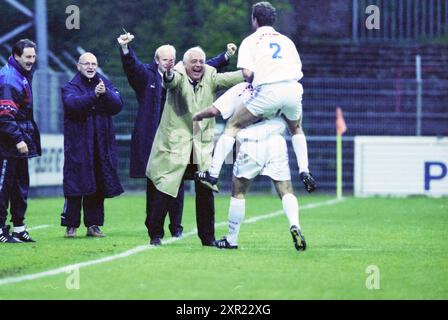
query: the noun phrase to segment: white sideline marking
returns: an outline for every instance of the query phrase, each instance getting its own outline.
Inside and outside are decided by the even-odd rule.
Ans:
[[[66,273],[80,268],[94,265],[112,261],[122,258],[125,258],[137,253],[156,248],[155,246],[141,245],[121,253],[97,259],[74,264],[69,265],[55,269],[37,273],[26,275],[1,279],[0,280],[0,286],[27,281],[34,280],[45,277]],[[343,199],[334,199],[321,202],[300,206],[300,210],[310,209],[339,203],[345,200]],[[278,216],[285,213],[282,211],[277,211],[275,212],[248,219],[243,223],[253,223]],[[196,229],[187,233],[183,234],[183,239],[198,234]],[[182,240],[178,238],[171,238],[163,242],[163,244],[167,244]],[[218,227],[227,225],[227,221],[226,221],[215,224],[215,227]]]
[[[317,208],[318,207],[335,204],[344,201],[344,199],[334,199],[326,201],[315,203],[307,204],[309,205],[299,206],[300,210]],[[284,210],[280,210],[275,212],[268,214],[251,218],[244,221],[243,224],[246,223],[254,223],[263,220],[275,217],[284,214]],[[224,223],[227,224],[227,222]]]
[[[42,229],[50,227],[50,225],[39,225],[34,227],[28,228],[27,227],[27,231],[30,231]]]

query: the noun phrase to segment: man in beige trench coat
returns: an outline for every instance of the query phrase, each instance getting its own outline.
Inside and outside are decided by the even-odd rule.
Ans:
[[[184,55],[183,61],[168,67],[163,77],[163,84],[167,91],[167,96],[160,124],[156,134],[148,162],[146,173],[147,177],[152,181],[157,190],[155,197],[176,197],[180,185],[184,179],[192,179],[196,170],[204,170],[210,166],[213,148],[213,143],[215,119],[209,119],[194,123],[191,116],[212,104],[215,99],[215,93],[219,90],[229,88],[245,80],[241,71],[222,73],[217,73],[216,69],[205,64],[206,59],[204,51],[197,46],[188,50]],[[214,246],[214,198],[212,190],[205,186],[200,182],[195,182],[196,204],[196,219],[199,237],[203,246]],[[149,221],[150,245],[161,245],[165,215],[162,210],[156,210]]]

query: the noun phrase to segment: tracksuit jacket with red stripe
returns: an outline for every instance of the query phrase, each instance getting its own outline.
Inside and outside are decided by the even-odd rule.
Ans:
[[[32,71],[28,72],[19,65],[15,59],[11,56],[8,60],[8,62],[4,67],[0,69],[0,158],[30,158],[42,155],[41,154],[40,135],[36,124],[33,117],[33,103],[31,82],[32,78]],[[15,145],[23,140],[27,145],[29,150],[28,154],[20,154]]]

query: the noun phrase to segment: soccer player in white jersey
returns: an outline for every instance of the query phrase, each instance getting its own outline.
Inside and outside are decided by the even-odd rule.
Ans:
[[[245,215],[245,196],[253,179],[259,175],[265,175],[271,178],[282,202],[283,208],[288,219],[291,233],[295,248],[300,251],[306,249],[306,242],[300,228],[299,219],[299,207],[297,199],[293,193],[286,142],[283,136],[286,129],[286,124],[282,117],[278,116],[269,119],[264,119],[239,131],[236,137],[240,146],[233,169],[232,188],[232,195],[228,214],[229,224],[229,232],[228,236],[216,241],[215,245],[219,248],[226,249],[238,249],[238,234]],[[227,119],[237,112],[244,102],[250,99],[254,92],[251,85],[247,83],[240,83],[231,88],[215,101],[212,106],[203,111],[202,117],[211,117],[221,115],[223,119]]]
[[[302,111],[302,98],[303,90],[302,86],[298,81],[303,77],[301,61],[294,43],[287,37],[279,33],[272,27],[276,19],[276,9],[268,2],[260,2],[253,5],[251,19],[255,32],[242,41],[239,52],[237,67],[242,69],[247,81],[252,82],[254,89],[254,95],[244,103],[228,121],[224,133],[218,140],[210,169],[204,172],[197,172],[196,177],[213,185],[217,183],[218,178],[223,162],[233,148],[238,131],[259,120],[279,113],[284,116],[292,136],[292,145],[298,161],[300,177],[308,192],[313,192],[316,188],[316,183],[308,168],[308,158],[306,138],[301,127]],[[205,113],[194,114],[193,120],[200,121]]]

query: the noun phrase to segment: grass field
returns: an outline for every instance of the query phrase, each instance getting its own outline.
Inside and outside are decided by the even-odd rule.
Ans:
[[[30,199],[27,221],[29,227],[45,226],[30,232],[38,242],[34,244],[0,245],[0,299],[248,299],[448,299],[448,198],[373,198],[363,199],[347,198],[342,202],[324,205],[331,197],[307,196],[301,198],[301,224],[309,246],[307,252],[296,252],[293,246],[284,214],[267,215],[281,210],[280,200],[269,196],[250,196],[247,201],[246,222],[241,229],[238,250],[221,250],[202,246],[195,233],[194,198],[186,197],[183,223],[185,237],[179,241],[167,240],[162,247],[149,247],[144,221],[144,196],[124,196],[106,201],[105,239],[85,238],[85,228],[78,229],[78,239],[63,239],[64,229],[59,226],[59,216],[63,203],[62,199]],[[226,234],[226,222],[229,197],[216,197],[216,237]],[[370,265],[379,270],[379,289],[368,289],[365,282],[370,275],[366,271]],[[69,272],[61,267],[86,262]],[[21,276],[37,277],[30,280]]]

